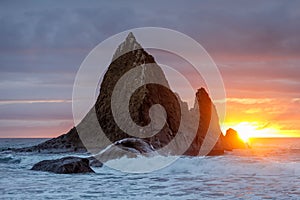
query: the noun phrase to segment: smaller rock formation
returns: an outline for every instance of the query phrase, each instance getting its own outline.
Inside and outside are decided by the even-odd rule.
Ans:
[[[224,149],[228,151],[232,151],[234,149],[242,149],[246,148],[246,145],[239,136],[236,130],[235,130],[231,128],[226,131],[226,135],[224,136],[222,136],[222,141]]]
[[[199,88],[196,95],[194,108],[190,111],[191,113],[190,118],[198,118],[196,116],[200,114],[198,125],[196,125],[198,127],[197,133],[192,143],[189,148],[184,154],[185,155],[192,156],[203,155],[215,156],[224,154],[224,150],[222,144],[220,140],[222,134],[220,129],[219,120],[216,108],[208,94],[204,88]],[[213,148],[209,150],[205,149],[201,151],[202,146],[210,148],[213,147]],[[204,140],[207,136],[208,135],[207,141],[204,145]],[[195,124],[191,123],[194,125],[195,126]]]
[[[77,152],[86,152],[86,149],[82,143],[75,127],[73,127],[69,132],[58,137],[54,138],[53,138],[42,143],[34,146],[29,147],[10,149],[16,152],[29,152],[50,153],[56,153]]]
[[[91,166],[93,166],[97,167],[98,163],[105,162],[111,160],[117,159],[123,157],[134,158],[140,155],[146,156],[152,156],[156,154],[154,148],[148,143],[141,139],[137,138],[124,138],[126,139],[119,140],[112,144],[102,151],[95,155],[91,158],[89,158],[91,162]]]
[[[53,160],[46,160],[39,162],[32,167],[31,170],[51,172],[61,174],[83,173],[94,173],[94,171],[90,168],[89,163],[89,159],[85,158],[73,157],[66,157],[62,158]]]
[[[103,165],[103,163],[99,160],[93,156],[89,157],[88,156],[89,163],[91,167],[102,167]]]
[[[120,148],[128,151],[131,152],[143,154],[146,154],[155,151],[153,147],[149,144],[143,140],[138,138],[126,138],[119,141],[115,142],[115,145]]]

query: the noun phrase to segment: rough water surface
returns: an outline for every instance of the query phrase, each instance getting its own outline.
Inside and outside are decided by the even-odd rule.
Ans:
[[[85,154],[60,154],[14,153],[10,151],[0,151],[0,199],[154,199],[260,199],[300,199],[300,139],[255,139],[251,141],[252,149],[235,150],[222,156],[210,157],[181,157],[171,165],[163,169],[149,173],[133,174],[116,171],[105,166],[101,168],[94,168],[95,174],[56,174],[45,172],[33,171],[29,170],[33,165],[41,160],[59,158],[69,155],[76,156],[89,156]],[[0,148],[28,146],[44,141],[44,139],[0,139]],[[122,158],[111,162],[118,164],[130,164],[134,159],[135,163],[145,163],[149,159],[155,159],[159,160],[159,156],[150,158]]]

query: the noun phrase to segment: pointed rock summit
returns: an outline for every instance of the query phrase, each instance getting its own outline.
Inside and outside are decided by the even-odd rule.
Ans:
[[[127,37],[125,41],[127,42],[128,40],[131,44],[132,42],[136,42],[136,41],[135,37],[132,32],[130,32]]]
[[[135,37],[131,31],[126,38],[126,40],[122,43],[119,46],[115,52],[113,56],[113,60],[117,59],[120,56],[129,52],[130,51],[139,50],[137,49],[142,49],[142,46],[136,41]]]
[[[169,85],[161,68],[156,63],[153,57],[145,51],[135,39],[132,33],[129,33],[125,41],[117,49],[113,60],[104,76],[100,90],[100,94],[95,105],[96,113],[101,127],[111,142],[115,142],[122,139],[134,137],[132,135],[141,136],[146,141],[150,143],[154,148],[158,149],[169,143],[176,134],[178,130],[180,122],[180,106],[176,95],[170,90]],[[159,104],[163,106],[167,113],[167,122],[161,131],[152,137],[146,137],[157,131],[155,125],[161,120],[160,116],[152,118],[154,126],[149,128],[145,133],[139,131],[133,132],[126,132],[119,127],[122,125],[129,128],[131,119],[140,126],[147,126],[150,122],[149,109],[155,104]],[[129,95],[130,97],[129,110],[118,111],[117,116],[122,119],[118,125],[113,115],[111,104],[112,100],[112,94],[118,82],[122,77],[124,80],[117,93],[117,99],[123,99]],[[140,85],[134,93],[130,94],[130,91],[138,85]],[[119,107],[125,107],[121,101]],[[132,74],[124,78],[130,71]],[[130,115],[126,114],[130,111]]]

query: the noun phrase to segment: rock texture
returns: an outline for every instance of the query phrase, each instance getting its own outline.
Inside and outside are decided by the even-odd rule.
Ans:
[[[111,105],[112,93],[117,83],[126,73],[135,68],[137,69],[133,81],[126,80],[119,92],[119,98],[124,98],[124,94],[137,84],[141,83],[142,86],[135,91],[131,97],[129,107],[130,116],[135,123],[141,126],[147,126],[150,122],[149,110],[152,105],[159,104],[165,108],[167,116],[167,122],[160,132],[151,137],[144,138],[157,150],[170,142],[178,131],[180,120],[180,105],[176,96],[169,88],[169,85],[162,70],[156,63],[153,57],[147,53],[144,49],[135,49],[141,46],[137,42],[132,34],[129,34],[125,42],[120,45],[116,52],[114,59],[108,68],[101,85],[100,94],[95,105],[96,113],[101,127],[111,142],[114,142],[126,138],[132,137],[132,134],[150,134],[151,132],[155,132],[155,127],[151,127],[146,133],[127,133],[120,129],[120,125],[115,122]],[[129,126],[129,120],[126,116],[126,112],[119,112],[118,116],[123,119],[122,122],[125,126]],[[145,84],[148,82],[158,82],[162,85],[154,84]]]
[[[100,160],[100,159],[95,158],[97,157],[92,156],[88,158],[90,166],[93,167],[102,167],[103,165],[103,164]]]
[[[48,153],[52,153],[73,152],[85,152],[86,150],[80,139],[76,129],[74,126],[69,132],[60,136],[56,138],[51,139],[44,142],[35,146],[22,148],[17,149],[13,149],[14,151],[23,152],[39,152],[43,153],[43,152]]]
[[[226,131],[226,135],[222,137],[222,142],[225,150],[230,151],[232,151],[234,149],[242,149],[246,148],[246,144],[241,140],[236,130],[230,128]]]
[[[149,157],[157,154],[152,146],[148,143],[141,139],[137,138],[126,138],[119,141],[117,141],[113,144],[109,146],[105,149],[97,154],[98,155],[94,155],[94,160],[92,160],[91,166],[95,166],[97,165],[97,161],[102,160],[100,161],[105,162],[109,160],[117,159],[123,157],[134,158],[138,156],[144,156]]]
[[[94,171],[90,168],[89,164],[89,160],[85,158],[73,157],[64,157],[64,158],[53,160],[45,160],[38,163],[34,165],[31,169],[31,170],[51,172],[61,174],[81,173],[94,173]]]
[[[224,153],[224,151],[220,136],[222,135],[222,133],[219,124],[219,120],[216,109],[209,96],[205,90],[206,89],[202,88],[197,91],[196,96],[195,105],[192,111],[191,117],[195,116],[198,113],[200,113],[200,117],[197,126],[198,128],[197,133],[190,147],[185,153],[185,155],[195,156],[199,154],[201,148],[203,148],[204,153],[200,153],[206,155],[207,153],[210,155],[220,155]],[[206,141],[208,142],[204,144],[204,139],[208,133],[212,136]],[[212,150],[207,150],[203,147],[206,145],[209,149],[210,146],[214,146]]]
[[[168,83],[162,70],[156,63],[154,58],[144,50],[136,40],[131,32],[124,42],[117,49],[103,79],[100,89],[100,93],[94,106],[78,126],[72,129],[66,134],[33,147],[20,149],[22,151],[49,151],[53,152],[62,151],[86,151],[86,150],[78,135],[77,131],[84,134],[84,144],[88,144],[89,149],[95,149],[91,152],[95,154],[106,148],[113,142],[120,150],[139,151],[135,153],[143,153],[143,149],[145,144],[163,154],[181,154],[193,156],[210,153],[210,155],[215,155],[222,154],[224,150],[219,138],[221,134],[217,112],[207,93],[202,87],[196,94],[195,107],[189,111],[187,104],[180,99],[176,94],[171,91]],[[126,114],[121,109],[116,113],[122,119],[121,124],[117,124],[112,111],[111,102],[114,89],[122,77],[133,70],[135,70],[135,75],[127,80],[121,85],[119,97],[121,99],[128,94],[121,92],[132,89],[137,84],[142,84],[130,97],[129,106],[130,118],[126,118]],[[146,131],[127,132],[120,128],[120,126],[130,124],[130,120],[142,127],[152,124]],[[165,108],[166,113],[157,115],[155,118],[151,118],[149,113],[151,106],[158,104]],[[99,124],[104,132],[105,136],[99,136]],[[158,126],[163,119],[167,119],[160,130]],[[180,119],[185,123],[183,129],[179,129]],[[166,151],[159,151],[174,141]],[[181,148],[187,145],[191,147],[182,150]],[[207,134],[211,137],[204,141]],[[136,139],[136,136],[141,136],[142,139]],[[199,122],[196,120],[200,114]],[[182,136],[177,139],[177,135]],[[143,141],[142,150],[140,148]]]
[[[114,147],[115,146],[119,148],[123,149],[130,152],[142,154],[147,154],[152,152],[156,150],[149,144],[143,140],[138,138],[126,138],[124,139],[123,139],[114,143]]]

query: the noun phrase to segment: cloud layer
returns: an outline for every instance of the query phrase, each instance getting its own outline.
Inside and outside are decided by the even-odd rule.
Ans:
[[[300,127],[294,127],[295,120],[300,117],[299,111],[300,73],[300,28],[299,24],[300,18],[299,1],[226,1],[226,5],[220,1],[153,1],[149,2],[131,1],[105,1],[86,1],[27,1],[23,4],[18,1],[1,1],[0,6],[0,111],[0,137],[19,136],[20,120],[42,117],[46,120],[58,118],[72,122],[70,102],[53,103],[54,100],[69,100],[72,96],[72,86],[76,72],[84,58],[92,48],[109,36],[128,29],[146,26],[156,26],[174,29],[189,35],[203,45],[218,65],[223,76],[229,103],[228,121],[236,120],[238,112],[258,115],[264,112],[262,108],[267,106],[274,112],[281,108],[280,115],[270,115],[266,121],[279,121],[286,130],[300,130]],[[43,123],[37,123],[36,128],[27,128],[22,131],[22,136],[33,136],[43,129]],[[23,100],[32,101],[48,100],[47,102],[14,104],[4,104],[3,101],[11,100],[18,102]],[[249,99],[263,99],[276,99],[271,102],[249,104]],[[60,134],[67,126],[58,124],[58,129],[53,128],[51,136]],[[2,120],[16,120],[16,125],[10,123],[8,128]],[[237,104],[242,104],[247,101],[249,108],[239,107],[233,107]],[[50,134],[51,128],[45,126],[45,133]]]

